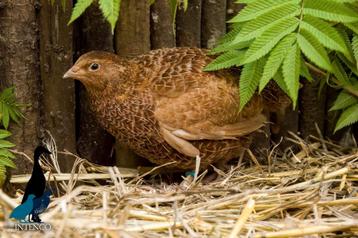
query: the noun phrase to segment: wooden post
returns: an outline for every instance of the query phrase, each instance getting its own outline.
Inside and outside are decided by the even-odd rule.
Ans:
[[[197,47],[201,47],[201,14],[202,0],[190,0],[188,6],[188,8],[185,12],[184,9],[178,9],[176,19],[176,34],[177,46],[183,47],[184,46]]]
[[[121,7],[119,19],[115,33],[115,50],[118,55],[125,57],[131,57],[145,53],[150,50],[150,8],[149,1],[143,1],[123,0],[121,3]],[[116,150],[116,158],[118,166],[129,167],[137,167],[138,163],[138,157],[125,146],[117,143]]]
[[[201,46],[207,48],[213,48],[219,38],[225,34],[226,30],[226,2],[221,0],[203,0],[202,15],[201,38]]]
[[[80,156],[87,159],[92,162],[103,165],[111,165],[115,164],[112,154],[115,139],[100,126],[92,112],[89,103],[86,91],[83,85],[79,83],[77,86],[77,92],[79,97],[77,107],[78,132],[77,145],[77,150]],[[75,50],[79,55],[94,50],[114,51],[113,44],[113,37],[109,23],[104,19],[102,14],[98,7],[98,3],[93,3],[86,11],[79,21],[76,22],[77,38],[75,46]]]
[[[312,75],[317,79],[311,83],[306,80],[303,81],[303,87],[300,92],[300,102],[299,107],[300,111],[299,124],[299,128],[301,133],[304,139],[310,135],[317,135],[317,132],[315,124],[316,122],[319,127],[322,133],[324,133],[323,128],[324,130],[325,118],[325,99],[326,101],[325,92],[325,88],[321,93],[321,98],[318,94],[319,90],[319,85],[320,81],[319,78],[323,76]]]
[[[72,27],[67,25],[71,13],[70,9],[64,10],[58,1],[52,6],[49,0],[41,0],[40,20],[40,60],[41,78],[43,86],[43,92],[42,99],[44,128],[50,131],[56,142],[59,151],[66,149],[75,153],[75,89],[73,80],[63,80],[63,75],[72,65]],[[60,156],[59,162],[61,166],[65,171],[71,169],[72,165],[72,160],[66,160],[64,156]],[[72,6],[72,0],[66,0],[66,7]]]
[[[152,49],[155,49],[167,47],[175,47],[176,42],[175,41],[175,31],[173,23],[173,17],[170,9],[169,0],[156,0],[151,7],[151,34],[150,32],[151,40],[151,45]]]
[[[19,125],[11,124],[9,129],[13,134],[10,139],[17,146],[13,149],[23,152],[32,157],[34,148],[38,143],[38,129],[40,124],[39,103],[39,97],[41,90],[38,71],[39,67],[38,49],[37,40],[38,25],[36,21],[36,10],[39,6],[34,4],[32,0],[7,0],[1,1],[0,16],[0,81],[1,89],[11,86],[15,87],[16,98],[19,103],[26,105],[21,109],[26,118],[21,120]],[[19,157],[15,161],[17,168],[14,173],[29,173],[33,166],[24,158]]]

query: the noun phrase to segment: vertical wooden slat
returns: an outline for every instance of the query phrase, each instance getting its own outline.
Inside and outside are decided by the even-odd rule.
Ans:
[[[10,125],[10,130],[13,134],[10,139],[16,145],[15,149],[24,152],[30,156],[32,156],[34,148],[38,143],[39,114],[39,96],[41,91],[38,72],[39,66],[37,37],[38,27],[36,20],[36,8],[33,0],[8,0],[1,1],[0,18],[0,77],[1,89],[11,86],[15,87],[16,98],[19,103],[26,105],[22,110],[26,118],[22,120],[18,126],[14,124]],[[17,166],[15,173],[27,173],[31,171],[32,165],[24,158],[18,156],[18,160],[14,160]]]
[[[168,0],[156,0],[151,7],[151,34],[150,32],[151,40],[151,49],[155,49],[167,47],[175,47],[176,42],[175,39],[173,20],[173,18]]]
[[[202,15],[201,38],[201,46],[205,48],[213,48],[219,38],[225,34],[226,30],[226,2],[221,0],[203,0],[202,7]]]
[[[112,158],[112,149],[114,145],[114,138],[101,127],[90,109],[90,107],[86,92],[82,84],[77,84],[77,92],[79,97],[77,103],[78,136],[77,141],[77,150],[81,157],[85,158],[95,163],[103,165],[112,165],[116,162]],[[113,42],[113,37],[109,23],[105,21],[97,3],[94,3],[87,9],[85,13],[77,23],[78,44],[75,45],[75,51],[79,53],[75,55],[79,55],[92,50],[101,50],[113,52],[114,51]]]
[[[176,34],[177,46],[184,47],[182,46],[199,47],[201,46],[201,12],[202,0],[190,0],[188,6],[188,8],[185,12],[184,9],[178,9],[176,19]]]
[[[321,98],[318,94],[319,90],[319,76],[315,76],[316,80],[312,83],[308,82],[307,80],[303,81],[303,87],[300,92],[299,109],[300,107],[299,129],[303,138],[305,138],[310,135],[317,135],[316,125],[316,122],[322,133],[325,125],[325,102],[326,98],[324,89],[321,93]]]
[[[41,78],[43,86],[43,92],[42,99],[44,128],[49,130],[56,141],[57,145],[59,151],[66,149],[75,153],[75,89],[73,80],[63,80],[62,75],[72,66],[72,27],[67,25],[71,13],[70,9],[63,10],[61,4],[57,1],[52,7],[48,0],[41,0],[41,8],[39,17],[40,25],[40,48]],[[66,160],[60,157],[59,161],[64,170],[70,170],[72,160]],[[72,6],[72,0],[66,0],[66,7]]]
[[[143,1],[123,0],[121,3],[121,9],[119,19],[115,33],[115,50],[118,55],[125,57],[131,57],[148,52],[150,49],[150,8],[149,1]],[[117,143],[116,150],[116,155],[117,165],[127,167],[136,167],[138,164],[137,156],[125,146]]]

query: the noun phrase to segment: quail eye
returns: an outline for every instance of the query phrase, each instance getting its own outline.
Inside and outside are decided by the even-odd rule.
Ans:
[[[90,66],[90,70],[93,71],[95,71],[99,69],[99,64],[95,63],[92,63]]]

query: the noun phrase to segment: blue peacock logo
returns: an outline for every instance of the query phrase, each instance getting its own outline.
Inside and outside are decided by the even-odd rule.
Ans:
[[[42,155],[48,155],[52,153],[46,148],[42,146],[38,146],[35,150],[34,155],[34,163],[31,177],[26,186],[25,192],[22,200],[21,204],[14,209],[10,215],[10,218],[13,218],[21,222],[41,222],[39,215],[43,213],[47,208],[50,203],[50,199],[51,193],[50,189],[46,189],[46,180],[43,172],[39,162]]]

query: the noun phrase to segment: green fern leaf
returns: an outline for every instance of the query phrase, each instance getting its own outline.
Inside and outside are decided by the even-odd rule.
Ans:
[[[356,66],[358,70],[358,34],[354,34],[352,41],[352,47],[356,63]]]
[[[204,68],[204,71],[212,71],[230,67],[236,65],[240,65],[244,56],[244,51],[240,51],[232,50],[233,51],[229,51],[224,54],[223,54],[218,57]]]
[[[307,32],[301,29],[301,33],[297,35],[297,41],[302,51],[308,59],[318,66],[330,72],[334,71],[333,70],[327,53],[323,46],[311,35]]]
[[[353,73],[357,76],[358,76],[358,70],[355,64],[354,64],[349,60],[342,54],[339,53],[338,56],[341,61],[349,68],[352,72]]]
[[[328,23],[324,21],[314,17],[306,16],[300,26],[301,28],[306,30],[312,34],[317,40],[321,42],[321,44],[330,49],[335,50],[341,52],[346,55],[349,55],[349,52],[345,44],[344,40],[337,30]]]
[[[0,148],[10,148],[15,146],[16,145],[8,141],[0,139]]]
[[[279,41],[287,35],[293,32],[297,28],[298,24],[298,20],[295,18],[291,18],[285,20],[279,24],[277,24],[267,30],[252,43],[245,55],[245,59],[243,63],[244,64],[252,62],[262,57],[268,53]]]
[[[358,120],[358,104],[354,104],[356,105],[351,106],[344,111],[339,118],[334,132],[335,132],[343,128],[344,127],[351,125],[357,122]]]
[[[6,130],[0,129],[0,139],[3,139],[8,137],[12,135],[11,134],[10,132]]]
[[[332,64],[333,68],[333,73],[339,82],[343,85],[349,85],[350,83],[349,77],[348,76],[344,68],[339,61],[340,60],[335,59]]]
[[[329,110],[330,111],[332,111],[344,109],[355,104],[358,104],[358,98],[350,94],[343,91],[338,95],[338,96],[333,105]]]
[[[235,44],[226,43],[226,44],[219,45],[211,50],[209,54],[215,54],[227,51],[236,50],[244,49],[245,48],[249,47],[252,42],[253,41],[244,41],[246,42],[242,42]]]
[[[2,124],[5,129],[7,129],[9,125],[10,116],[9,114],[9,110],[7,106],[7,104],[6,106],[3,102],[2,109]]]
[[[305,2],[303,12],[305,15],[309,15],[331,21],[338,22],[350,23],[358,21],[358,13],[353,10],[345,5],[344,3],[339,3],[327,0],[318,1],[316,0],[305,0]]]
[[[240,98],[240,110],[242,110],[246,104],[247,104],[254,94],[257,88],[262,73],[263,67],[263,60],[259,60],[248,64],[245,64],[243,68],[242,72],[240,76],[239,86]]]
[[[5,157],[0,157],[0,164],[4,165],[4,166],[12,168],[16,168],[16,166],[14,162],[9,158]]]
[[[285,5],[293,3],[297,4],[301,1],[297,0],[257,0],[247,5],[244,9],[240,11],[238,15],[231,19],[229,22],[233,23],[234,22],[242,22],[254,19],[266,13],[270,12],[275,11],[280,7],[283,5]]]
[[[299,86],[299,80],[301,65],[301,53],[299,48],[297,44],[294,44],[289,50],[284,60],[282,67],[284,79],[286,85],[289,93],[290,98],[292,99],[294,109],[296,106],[298,96]]]
[[[253,39],[260,35],[275,24],[280,24],[279,22],[284,20],[288,18],[292,18],[300,13],[300,5],[296,4],[289,3],[282,6],[274,11],[265,14],[253,20],[246,23],[242,28],[242,29],[236,36],[232,43],[237,43]]]
[[[280,67],[288,51],[294,42],[296,38],[295,34],[291,33],[281,40],[275,47],[271,52],[265,65],[262,77],[260,81],[259,90],[260,93],[275,74]]]
[[[358,34],[358,23],[345,23],[344,25],[351,30],[356,34]]]
[[[67,23],[70,24],[74,21],[80,16],[81,16],[86,9],[92,4],[93,0],[78,0],[74,8],[73,8],[71,17],[69,22]]]
[[[0,162],[0,189],[2,187],[5,181],[6,177],[6,169],[4,165],[3,164],[2,166]]]
[[[313,78],[306,64],[304,59],[303,58],[302,56],[301,61],[301,66],[300,75],[305,78],[310,82],[314,81],[313,80]]]
[[[99,0],[99,6],[106,20],[110,23],[112,31],[112,35],[114,33],[114,29],[119,16],[120,6],[121,0]]]
[[[15,158],[15,155],[9,151],[9,150],[5,148],[1,148],[0,151],[0,157],[5,157],[13,159]]]
[[[282,67],[280,67],[280,68],[276,73],[273,78],[274,80],[281,89],[283,91],[288,95],[289,95],[289,92],[285,83],[284,80],[282,72]]]

